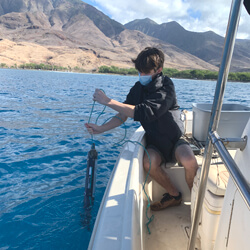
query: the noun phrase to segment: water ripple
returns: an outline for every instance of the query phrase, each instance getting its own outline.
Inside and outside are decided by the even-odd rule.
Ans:
[[[102,135],[95,135],[92,139],[83,126],[88,121],[93,102],[92,97],[95,88],[101,88],[112,98],[123,101],[128,91],[138,77],[82,74],[73,74],[54,72],[7,70],[0,69],[0,83],[1,87],[0,96],[0,112],[1,116],[0,125],[0,249],[7,249],[87,249],[88,243],[101,200],[121,147],[113,144],[119,142],[124,137],[125,131],[124,125]],[[183,108],[191,110],[193,102],[212,102],[216,82],[210,81],[197,81],[174,79],[179,105]],[[98,153],[96,187],[94,206],[89,212],[83,209],[83,200],[88,151],[94,141]],[[228,83],[225,101],[250,105],[248,96],[250,84],[235,84]],[[131,118],[126,121],[127,133],[128,139],[138,126]],[[98,121],[100,125],[116,113],[108,108]],[[93,123],[103,109],[102,105],[96,105],[91,120]]]

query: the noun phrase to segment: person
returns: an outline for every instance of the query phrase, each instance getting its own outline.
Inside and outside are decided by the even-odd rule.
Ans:
[[[164,209],[168,207],[180,205],[182,199],[182,195],[177,189],[161,166],[163,162],[176,161],[185,168],[185,179],[191,191],[193,182],[198,166],[196,159],[191,148],[186,140],[185,140],[179,127],[174,119],[171,111],[179,109],[176,96],[174,84],[170,78],[163,75],[162,71],[164,63],[164,55],[162,51],[153,47],[147,47],[138,54],[137,58],[132,60],[139,73],[139,79],[130,90],[124,103],[122,103],[110,98],[100,89],[96,89],[93,95],[93,100],[99,103],[108,106],[119,113],[105,124],[100,126],[90,123],[85,123],[85,125],[90,134],[98,134],[114,128],[122,124],[129,117],[140,122],[145,131],[146,141],[146,146],[151,162],[151,170],[150,167],[150,162],[146,153],[144,153],[143,166],[146,171],[150,171],[150,176],[162,186],[166,191],[161,200],[151,204],[151,210],[156,211]]]

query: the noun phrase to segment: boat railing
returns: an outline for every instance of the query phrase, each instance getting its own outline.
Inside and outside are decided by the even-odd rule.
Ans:
[[[210,132],[209,135],[211,141],[223,162],[231,176],[233,181],[235,185],[239,191],[249,210],[250,210],[250,187],[247,182],[241,171],[230,154],[225,146],[222,138],[220,138],[220,137],[216,131],[212,132]],[[247,142],[247,137],[245,136],[244,138],[240,138],[239,142],[236,146],[240,148],[243,151],[245,147]]]
[[[210,134],[217,131],[221,112],[224,94],[229,71],[234,47],[238,25],[239,25],[240,15],[243,0],[232,0],[231,9],[229,17],[226,35],[222,57],[215,91],[214,98],[209,126],[208,130]],[[208,135],[207,139],[204,154],[200,178],[200,184],[198,189],[195,203],[189,242],[188,247],[189,250],[194,250],[197,236],[198,229],[206,188],[210,164],[212,155],[214,147]],[[244,197],[247,201],[249,197],[248,192],[249,185],[244,181],[241,175],[234,163],[230,160],[230,164],[228,164],[230,170],[229,172],[237,183],[237,186]],[[223,158],[227,159],[231,159],[228,154],[223,149],[220,139],[215,142],[215,147],[218,147],[221,154]]]

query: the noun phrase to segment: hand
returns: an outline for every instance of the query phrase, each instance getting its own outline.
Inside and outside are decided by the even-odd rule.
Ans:
[[[99,134],[103,132],[101,128],[102,127],[92,123],[85,123],[85,126],[90,134]]]
[[[93,101],[97,101],[99,103],[103,105],[107,105],[109,103],[110,99],[111,98],[108,98],[102,90],[98,89],[96,89],[94,94],[93,95]]]

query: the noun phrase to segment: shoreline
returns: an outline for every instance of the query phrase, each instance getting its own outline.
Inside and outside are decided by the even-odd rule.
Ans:
[[[87,71],[83,69],[78,70],[70,69],[54,69],[42,69],[26,68],[6,67],[0,67],[0,69],[15,70],[27,70],[38,71],[42,71],[47,72],[45,71],[56,72],[69,73],[88,74],[111,75],[130,76],[138,76],[137,71],[135,74],[129,73],[122,73],[116,72],[118,73],[112,72],[100,72],[97,70]],[[243,83],[250,83],[250,72],[230,72],[228,78],[227,82],[231,82],[234,83],[238,82]],[[202,71],[200,70],[195,70],[197,69],[191,70],[180,71],[173,69],[171,69],[180,72],[180,76],[173,75],[166,73],[162,73],[173,79],[193,80],[212,81],[217,81],[217,78],[198,78],[194,76],[195,77],[182,77],[181,74],[182,72],[193,71]],[[230,79],[230,74],[249,74],[249,78],[245,81],[237,80]],[[208,72],[212,72],[217,74],[219,72],[205,70]],[[166,71],[170,69],[162,69]]]

